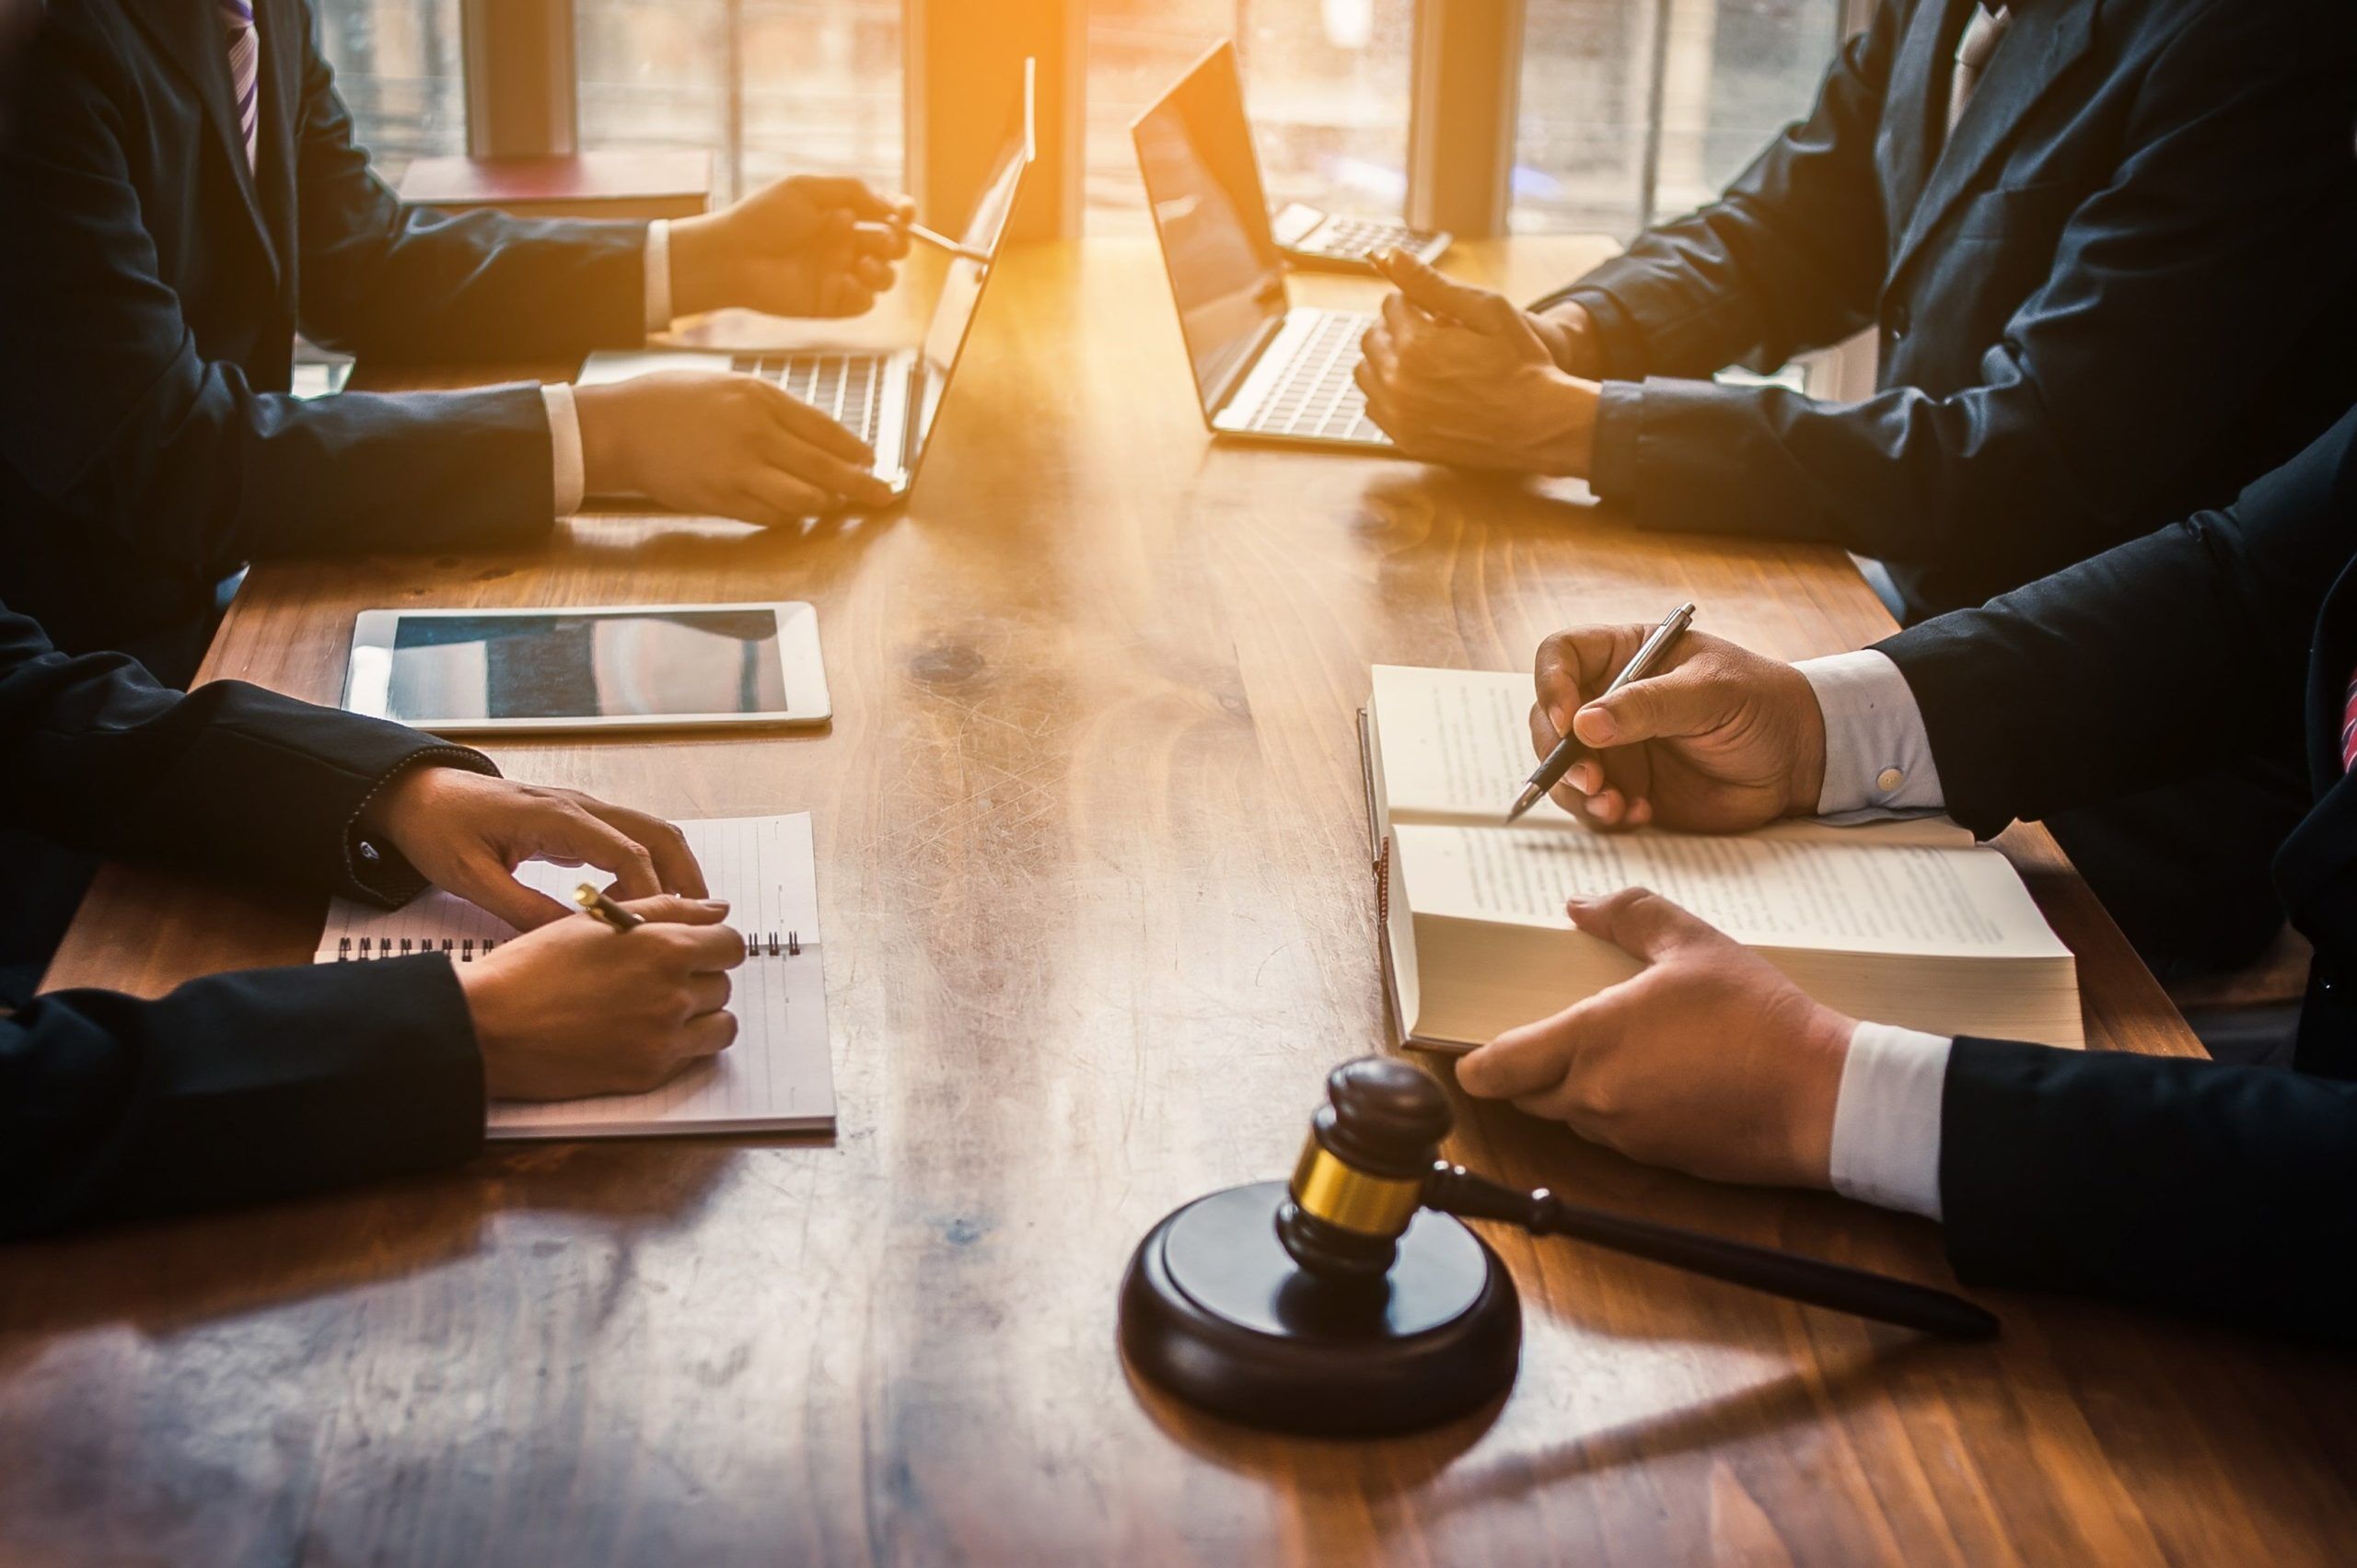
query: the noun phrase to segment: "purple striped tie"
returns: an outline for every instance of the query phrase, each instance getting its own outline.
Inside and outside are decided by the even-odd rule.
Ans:
[[[218,10],[227,36],[228,58],[242,141],[250,171],[255,167],[257,154],[259,51],[260,45],[251,0],[217,0]]]

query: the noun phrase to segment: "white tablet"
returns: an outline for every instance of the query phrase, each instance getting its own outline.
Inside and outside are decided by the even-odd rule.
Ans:
[[[371,610],[356,618],[343,703],[345,709],[441,733],[809,725],[826,721],[831,713],[813,607],[802,602],[520,609]]]

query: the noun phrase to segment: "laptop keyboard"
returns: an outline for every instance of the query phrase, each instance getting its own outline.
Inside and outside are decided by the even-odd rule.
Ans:
[[[1279,382],[1255,412],[1247,428],[1250,433],[1388,445],[1387,437],[1365,417],[1364,397],[1352,377],[1360,357],[1360,341],[1375,319],[1369,315],[1336,311],[1320,313],[1317,326],[1282,371]]]
[[[1392,222],[1330,216],[1293,249],[1301,252],[1337,260],[1365,261],[1387,248],[1398,248],[1413,253],[1429,236]]]
[[[875,355],[852,354],[813,354],[736,355],[731,367],[739,372],[759,375],[781,386],[789,394],[828,414],[872,447],[878,436],[884,366]]]

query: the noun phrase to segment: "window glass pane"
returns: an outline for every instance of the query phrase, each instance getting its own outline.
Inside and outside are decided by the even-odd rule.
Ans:
[[[1682,213],[1712,198],[1782,126],[1806,112],[1839,41],[1840,0],[1527,0],[1527,33],[1521,79],[1513,220],[1516,229],[1632,233],[1651,218]]]
[[[463,152],[466,141],[459,0],[317,0],[321,46],[336,72],[337,88],[354,116],[358,138],[369,149],[381,177],[396,184],[412,158]]]
[[[1235,37],[1268,198],[1276,203],[1298,199],[1364,215],[1398,216],[1403,208],[1413,0],[1088,0],[1086,193],[1092,226],[1144,228],[1144,203],[1128,126],[1211,45],[1225,37]]]
[[[714,152],[715,198],[722,201],[788,172],[850,172],[896,189],[903,180],[900,0],[578,0],[575,43],[584,147],[707,148]]]

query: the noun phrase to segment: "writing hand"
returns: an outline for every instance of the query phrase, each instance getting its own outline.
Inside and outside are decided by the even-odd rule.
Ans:
[[[1574,628],[1548,637],[1538,649],[1535,671],[1537,699],[1528,716],[1533,748],[1542,758],[1555,747],[1566,726],[1597,754],[1575,763],[1553,794],[1559,804],[1598,827],[1659,826],[1701,831],[1737,831],[1792,815],[1814,815],[1822,787],[1826,744],[1822,714],[1805,677],[1793,668],[1713,635],[1690,631],[1674,644],[1655,673],[1601,699],[1597,695],[1630,660],[1653,626],[1626,624]]]
[[[744,961],[742,936],[724,923],[726,903],[666,896],[626,902],[625,906],[649,923],[621,934],[581,912],[546,924],[454,970],[464,990],[484,1063],[486,1093],[495,1099],[553,1099],[650,1090],[691,1064],[726,1050],[737,1034],[737,1020],[726,1009],[732,992],[726,971]]]

